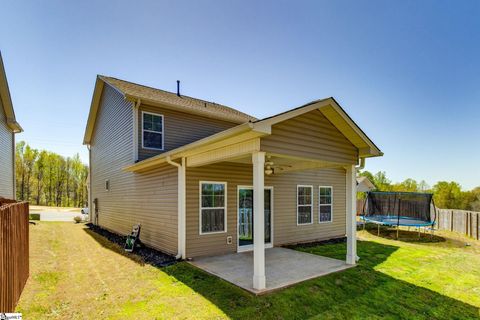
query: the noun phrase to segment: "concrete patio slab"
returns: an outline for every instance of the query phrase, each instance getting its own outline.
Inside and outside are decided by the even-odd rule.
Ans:
[[[265,253],[266,263],[266,289],[260,291],[253,288],[253,253],[249,252],[237,253],[211,257],[200,258],[190,261],[191,264],[209,273],[219,277],[229,282],[257,295],[266,293],[293,285],[297,283],[335,272],[347,269],[354,266],[348,265],[344,261],[297,251],[289,249],[276,247],[277,248],[266,249]]]

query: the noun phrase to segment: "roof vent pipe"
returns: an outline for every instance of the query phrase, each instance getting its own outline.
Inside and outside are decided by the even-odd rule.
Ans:
[[[177,96],[180,96],[178,97],[182,96],[180,94],[180,80],[177,80]]]

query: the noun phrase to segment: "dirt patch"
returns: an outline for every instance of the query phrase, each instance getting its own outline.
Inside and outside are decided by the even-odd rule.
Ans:
[[[140,242],[140,246],[135,248],[135,252],[131,253],[140,257],[142,261],[153,266],[158,267],[163,267],[175,264],[177,262],[175,257],[146,246]],[[92,231],[104,237],[110,241],[118,245],[123,248],[125,244],[126,240],[126,236],[122,236],[118,234],[114,233],[95,225],[89,223],[85,225]]]

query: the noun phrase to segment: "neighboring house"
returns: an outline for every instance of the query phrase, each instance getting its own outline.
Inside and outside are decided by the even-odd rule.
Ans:
[[[0,52],[0,197],[11,199],[15,199],[16,195],[15,188],[15,133],[22,132],[22,128],[16,121],[8,85],[5,71],[1,54]]]
[[[136,222],[142,225],[141,242],[183,259],[251,250],[254,255],[254,288],[265,288],[264,248],[294,243],[322,240],[347,236],[347,263],[356,264],[356,222],[355,218],[356,194],[356,166],[367,157],[382,156],[381,152],[344,111],[333,98],[314,101],[301,107],[260,120],[229,107],[104,76],[98,76],[96,82],[84,140],[90,151],[90,168],[91,218],[93,223],[118,233],[127,234]],[[265,212],[259,216],[253,212]]]
[[[359,176],[361,177],[357,177],[357,192],[368,192],[373,190],[376,188],[374,184],[366,177],[364,176]]]

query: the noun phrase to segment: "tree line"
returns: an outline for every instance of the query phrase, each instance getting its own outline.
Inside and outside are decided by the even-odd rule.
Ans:
[[[87,184],[88,166],[83,163],[78,154],[71,157],[65,157],[55,153],[44,150],[39,150],[31,148],[26,142],[22,141],[16,144],[16,191],[17,199],[24,201],[28,201],[32,204],[62,207],[85,207],[88,200]]]
[[[360,176],[366,176],[375,186],[377,191],[415,192],[422,192],[433,193],[435,205],[439,208],[458,209],[464,210],[479,211],[480,213],[480,186],[468,191],[463,191],[461,186],[459,183],[452,181],[440,181],[431,187],[423,180],[419,182],[410,178],[398,183],[392,183],[392,181],[388,179],[385,172],[381,171],[374,174],[368,171],[361,171]]]

